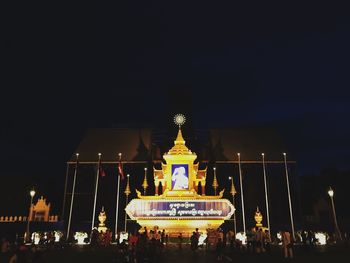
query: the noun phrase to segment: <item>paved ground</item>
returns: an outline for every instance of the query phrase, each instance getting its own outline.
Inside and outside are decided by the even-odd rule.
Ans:
[[[116,249],[114,248],[91,250],[86,247],[84,248],[77,248],[76,247],[60,251],[46,251],[43,255],[45,262],[50,262],[55,263],[62,262],[66,263],[75,262],[73,263],[82,262],[88,263],[93,262],[113,263],[124,262],[116,257]],[[325,262],[330,263],[345,262],[349,262],[350,258],[350,247],[332,247],[319,249],[321,248],[306,251],[300,248],[296,248],[295,253],[295,258],[291,261],[302,263],[321,263]],[[194,254],[188,247],[184,247],[181,252],[175,248],[165,249],[162,254],[154,258],[145,260],[143,261],[149,263],[165,262],[196,263],[217,262],[215,251],[206,251],[201,249]],[[290,261],[283,258],[280,248],[275,247],[270,255],[265,254],[261,255],[234,252],[229,249],[225,249],[223,262],[242,262],[246,263],[269,262],[285,262]]]

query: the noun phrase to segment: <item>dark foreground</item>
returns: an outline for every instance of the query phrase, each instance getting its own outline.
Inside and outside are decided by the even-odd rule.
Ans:
[[[223,257],[221,262],[242,262],[246,263],[253,262],[301,262],[314,263],[325,262],[329,263],[344,262],[349,262],[350,258],[350,249],[347,245],[340,247],[320,247],[309,249],[305,249],[297,246],[294,251],[295,254],[294,259],[284,259],[280,247],[274,247],[270,254],[258,254],[246,252],[233,251],[227,247],[223,252]],[[81,247],[73,246],[75,247],[66,248],[62,250],[47,250],[42,252],[42,262],[50,262],[54,263],[59,262],[69,263],[86,262],[84,263],[95,262],[111,263],[118,262],[136,262],[125,256],[120,254],[115,246],[107,248],[92,249],[87,246]],[[179,262],[184,263],[189,262],[193,263],[198,262],[202,263],[207,262],[218,262],[217,255],[215,250],[198,249],[195,253],[190,250],[189,246],[184,246],[181,251],[178,248],[169,246],[155,256],[144,255],[143,258],[139,258],[138,262]]]

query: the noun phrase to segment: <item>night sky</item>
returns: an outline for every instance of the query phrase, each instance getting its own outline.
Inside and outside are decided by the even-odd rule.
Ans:
[[[192,107],[194,127],[272,127],[280,133],[291,151],[296,155],[300,174],[318,174],[322,169],[330,166],[350,170],[350,111],[349,102],[350,20],[345,7],[305,3],[301,6],[239,4],[196,5],[175,3],[138,3],[130,1],[126,6],[35,6],[31,3],[17,8],[16,15],[7,20],[3,41],[5,45],[3,61],[1,99],[0,175],[2,179],[0,205],[8,210],[8,201],[24,210],[27,193],[34,184],[39,193],[60,203],[63,191],[65,164],[76,148],[86,130],[91,127],[123,127],[137,123],[149,126],[169,126],[168,110],[183,103]]]

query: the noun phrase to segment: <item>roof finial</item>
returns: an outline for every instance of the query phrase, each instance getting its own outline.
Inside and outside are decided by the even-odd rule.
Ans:
[[[179,126],[179,129],[181,129],[181,126],[185,123],[186,119],[186,117],[182,114],[176,114],[174,117],[174,123]]]

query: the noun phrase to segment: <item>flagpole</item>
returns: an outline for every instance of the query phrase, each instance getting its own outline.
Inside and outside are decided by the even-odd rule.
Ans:
[[[117,190],[117,194],[116,205],[116,213],[115,230],[115,238],[117,241],[118,233],[118,217],[119,201],[119,196],[120,180],[120,175],[118,170]],[[121,160],[122,152],[118,154],[119,158],[119,163]]]
[[[66,168],[65,183],[64,192],[63,203],[62,207],[61,220],[64,220],[65,214],[66,197],[67,193],[68,176],[70,164],[67,162]]]
[[[97,196],[99,180],[100,167],[101,157],[101,153],[98,153],[98,163],[96,175],[95,191],[94,198],[94,202],[93,209],[92,220],[91,229],[95,228],[94,227],[95,220],[96,206]]]
[[[267,182],[266,173],[265,160],[264,153],[260,154],[262,155],[263,173],[264,179],[265,197],[266,206],[267,222],[269,233],[270,231],[269,237],[269,241],[271,241],[271,232],[270,223],[269,208],[268,195]]]
[[[241,196],[242,210],[242,214],[243,228],[244,234],[246,234],[246,230],[245,217],[244,198],[243,193],[242,176],[241,161],[240,157],[240,153],[237,153],[238,157],[239,174],[240,178],[240,184]]]
[[[293,219],[293,215],[291,199],[290,188],[289,183],[288,170],[287,166],[286,153],[283,153],[284,157],[285,170],[286,180],[288,196],[289,205],[290,215],[291,224],[292,232],[293,239],[295,240],[294,224]]]
[[[73,180],[72,193],[71,199],[70,210],[68,222],[67,232],[66,239],[68,242],[70,232],[71,222],[72,213],[74,198],[75,188],[76,180],[78,165],[78,161],[79,153],[76,153],[76,162],[74,176]]]

